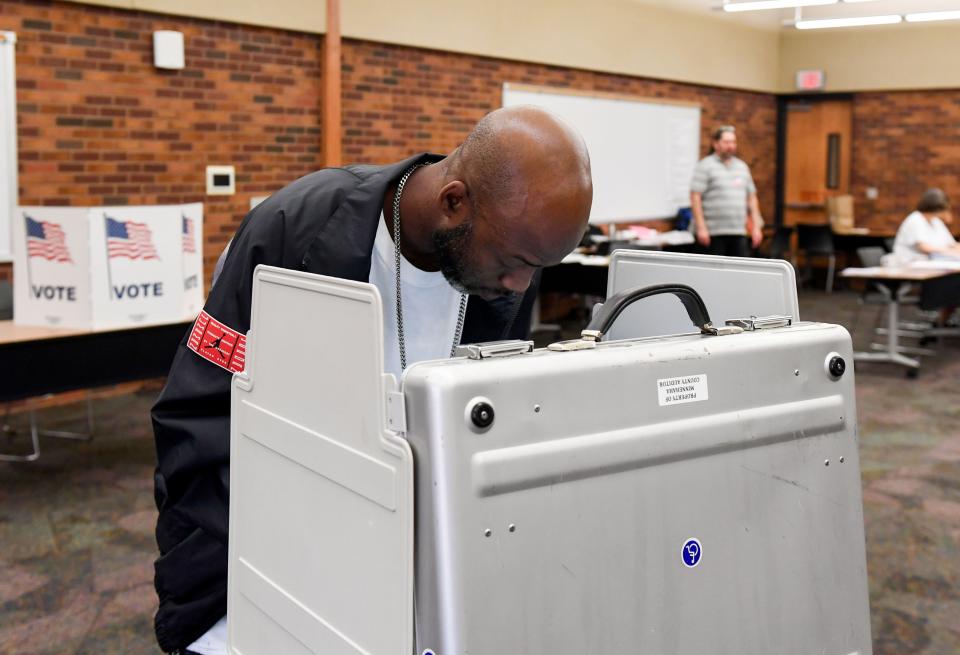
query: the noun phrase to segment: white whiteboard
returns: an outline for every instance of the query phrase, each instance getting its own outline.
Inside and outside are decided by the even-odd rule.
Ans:
[[[690,184],[694,167],[699,158],[701,122],[700,106],[592,96],[503,84],[503,106],[536,105],[555,113],[574,126],[583,135],[591,156],[594,190],[591,223],[623,222],[673,217],[679,208],[689,206]]]
[[[14,53],[16,38],[13,32],[0,32],[0,261],[9,261],[11,257],[11,221],[18,201],[16,119],[16,99]]]

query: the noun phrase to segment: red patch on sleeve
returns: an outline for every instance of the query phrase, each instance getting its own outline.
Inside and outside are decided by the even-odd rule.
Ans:
[[[226,370],[234,373],[243,371],[245,365],[246,337],[216,320],[205,311],[201,311],[195,322],[188,341],[188,348],[203,358]]]

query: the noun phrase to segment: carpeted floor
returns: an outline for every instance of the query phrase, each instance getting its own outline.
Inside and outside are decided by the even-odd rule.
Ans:
[[[874,651],[876,655],[960,655],[960,401],[960,338],[932,345],[937,355],[924,358],[918,379],[906,379],[901,369],[887,364],[858,364],[856,368],[858,412]],[[801,297],[801,316],[807,320],[821,320],[852,326],[858,309],[852,294],[809,293]],[[870,331],[880,310],[877,306],[863,308],[853,340],[857,349],[869,349]]]
[[[156,391],[96,401],[97,435],[92,443],[43,438],[41,459],[31,463],[0,463],[0,625],[0,653],[89,654],[111,653],[122,654],[159,653],[152,634],[152,615],[157,605],[152,584],[156,512],[152,496],[153,446],[147,413]],[[44,427],[83,428],[85,402],[40,413]],[[22,438],[12,442],[0,437],[0,447],[7,451],[26,445]],[[25,426],[24,417],[11,417],[11,424]]]
[[[155,606],[152,581],[154,507],[152,497],[153,444],[147,413],[155,392],[143,392],[95,402],[98,432],[94,442],[82,443],[45,439],[39,462],[0,466],[0,654],[158,654],[152,635],[152,616]],[[960,651],[960,404],[956,401],[960,376],[960,342],[938,344],[937,356],[926,359],[919,379],[907,381],[902,372],[886,365],[857,365],[858,400],[874,645],[876,655],[957,655]],[[852,325],[856,304],[853,294],[807,292],[801,299],[803,318]],[[82,422],[84,404],[43,411],[42,422],[63,427]],[[878,310],[869,307],[862,314],[855,340],[860,348]],[[9,450],[24,446],[24,441],[0,438],[0,449]]]

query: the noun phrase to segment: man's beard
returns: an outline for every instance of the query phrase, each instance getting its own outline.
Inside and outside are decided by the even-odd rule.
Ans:
[[[479,277],[469,264],[470,254],[473,232],[473,221],[466,221],[455,227],[445,230],[435,230],[432,235],[433,243],[440,261],[440,270],[449,284],[460,293],[473,294],[489,297],[494,296],[511,296],[516,295],[509,290],[501,287],[494,288],[481,286]]]

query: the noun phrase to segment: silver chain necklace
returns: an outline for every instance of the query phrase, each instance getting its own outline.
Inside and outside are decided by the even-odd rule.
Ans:
[[[400,236],[400,206],[401,196],[406,183],[415,170],[426,164],[415,164],[405,172],[399,181],[393,201],[393,239],[395,247],[396,313],[401,372],[406,369],[406,362],[405,341],[401,292],[401,259]],[[461,293],[460,297],[457,323],[450,351],[450,357],[454,355],[461,338],[464,324],[468,294]]]

